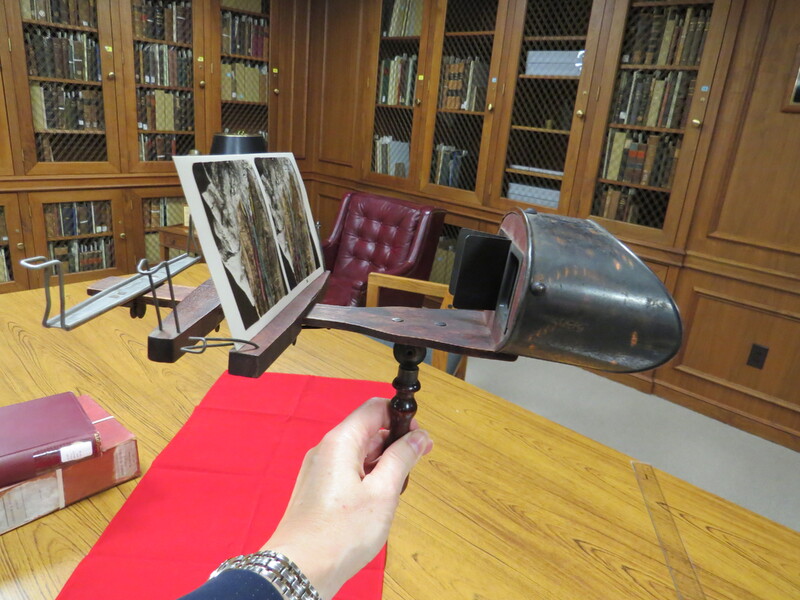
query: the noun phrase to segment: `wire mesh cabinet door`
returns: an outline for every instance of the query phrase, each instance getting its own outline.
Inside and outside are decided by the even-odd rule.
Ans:
[[[128,59],[125,64],[125,78],[134,84],[125,86],[126,115],[129,125],[125,133],[130,169],[135,172],[173,171],[172,156],[183,155],[198,147],[203,137],[203,105],[206,82],[206,64],[203,45],[203,4],[184,0],[132,0],[119,3],[122,41]]]
[[[448,0],[437,7],[430,34],[431,48],[425,95],[425,141],[420,179],[424,191],[467,203],[482,203],[486,188],[491,134],[498,93],[498,81],[505,27],[509,3],[499,0]]]
[[[219,67],[212,88],[208,90],[212,132],[259,134],[263,136],[270,150],[269,124],[276,115],[269,116],[275,105],[269,100],[276,100],[279,93],[279,68],[271,50],[275,47],[271,33],[276,6],[274,0],[215,0],[212,4],[212,18],[209,24],[214,47],[208,49],[208,54],[213,57],[215,68]]]
[[[713,83],[726,31],[735,31],[732,6],[742,4],[728,0],[688,1],[620,3],[613,16],[603,72],[612,85],[605,85],[597,103],[597,120],[592,124],[591,151],[586,163],[587,176],[581,190],[580,215],[600,219],[609,230],[628,239],[661,245],[676,244],[678,226],[686,199],[701,137],[712,132],[703,122],[712,100],[712,89],[722,89],[722,81]]]
[[[528,207],[565,214],[571,209],[569,201],[588,110],[595,59],[597,55],[605,0],[522,0],[515,7],[509,22],[512,28],[506,74],[507,98],[498,131],[498,151],[493,171],[496,182],[489,201],[500,208]]]
[[[120,171],[120,151],[117,133],[117,110],[118,86],[111,13],[112,5],[108,0],[10,0],[4,3],[8,25],[13,77],[18,113],[24,171],[30,174],[111,173]]]

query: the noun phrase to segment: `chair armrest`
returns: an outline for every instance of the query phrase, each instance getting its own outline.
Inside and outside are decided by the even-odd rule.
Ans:
[[[371,272],[368,277],[367,287],[366,306],[378,306],[379,292],[384,288],[420,294],[435,297],[442,300],[442,308],[447,308],[446,304],[452,304],[452,298],[446,285],[441,283],[398,276],[385,272]]]

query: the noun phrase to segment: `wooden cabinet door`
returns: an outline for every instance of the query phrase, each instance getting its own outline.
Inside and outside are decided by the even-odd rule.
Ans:
[[[175,172],[171,156],[188,154],[193,148],[206,152],[205,99],[208,72],[204,46],[204,4],[187,2],[180,0],[167,0],[163,2],[119,2],[120,46],[126,57],[123,65],[125,120],[124,142],[127,152],[128,164],[130,172]]]
[[[114,189],[36,192],[26,195],[31,210],[34,251],[28,255],[38,255],[60,260],[66,282],[98,279],[111,275],[119,275],[129,272],[132,267],[130,258],[129,239],[125,221],[122,190]],[[30,277],[35,286],[43,282],[42,271],[32,271]]]
[[[378,184],[412,191],[418,188],[422,164],[421,157],[423,130],[423,99],[426,82],[425,73],[429,45],[428,36],[433,3],[422,0],[384,0],[367,18],[371,23],[368,30],[378,33],[369,39],[371,61],[364,76],[368,91],[364,102],[367,137],[364,146],[364,179]]]
[[[19,264],[20,260],[28,256],[24,241],[17,194],[0,194],[0,292],[6,292],[27,289],[29,285],[28,271]]]
[[[209,41],[206,52],[213,67],[213,73],[209,73],[207,90],[209,134],[216,132],[262,134],[267,142],[268,149],[272,149],[270,142],[270,124],[277,116],[277,111],[272,115],[271,99],[278,100],[273,90],[277,89],[278,68],[273,59],[273,47],[272,24],[277,11],[276,0],[214,0],[211,4],[207,37]]]
[[[722,85],[715,77],[725,34],[735,30],[728,16],[735,16],[731,0],[687,1],[660,2],[618,2],[610,23],[608,44],[599,79],[604,84],[596,91],[598,99],[591,108],[595,117],[591,126],[591,139],[581,170],[579,216],[596,218],[613,233],[625,239],[664,247],[675,244],[699,143],[705,132],[703,121],[709,102],[712,83]]]
[[[419,177],[420,186],[425,193],[468,204],[482,204],[488,184],[487,177],[491,149],[490,140],[497,102],[504,28],[509,3],[496,0],[450,0],[436,4],[429,33],[430,50],[425,58],[424,74],[426,82],[423,101],[425,117],[424,139]]]
[[[506,27],[508,32],[505,68],[503,75],[505,92],[494,145],[497,149],[492,166],[492,188],[489,196],[492,205],[505,210],[532,207],[547,212],[570,213],[573,184],[586,123],[595,63],[598,55],[603,17],[607,3],[603,0],[521,0],[510,12]]]
[[[126,219],[132,257],[132,266],[136,266],[145,257],[151,267],[165,259],[177,256],[180,252],[174,249],[164,250],[160,244],[160,228],[184,224],[184,208],[186,204],[182,189],[178,186],[165,186],[154,188],[135,188],[127,191],[129,212]]]
[[[37,11],[28,0],[9,0],[5,5],[11,56],[11,73],[8,79],[14,90],[24,172],[31,175],[60,174],[114,173],[120,171],[121,161],[118,139],[117,101],[119,81],[116,76],[111,10],[116,5],[108,0],[88,0],[79,4],[79,10],[69,10],[75,3],[57,0],[37,4]]]

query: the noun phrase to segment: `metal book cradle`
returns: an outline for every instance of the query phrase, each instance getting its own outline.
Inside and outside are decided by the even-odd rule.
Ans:
[[[108,278],[89,288],[90,298],[70,309],[65,309],[61,263],[38,257],[22,261],[29,268],[56,270],[62,306],[59,315],[52,317],[49,285],[45,286],[46,307],[43,325],[69,330],[117,306],[129,306],[133,317],[143,317],[146,303],[155,306],[159,326],[148,336],[148,358],[160,362],[176,362],[184,353],[202,353],[208,346],[237,345],[229,354],[229,372],[235,375],[258,377],[296,338],[304,327],[321,327],[359,332],[394,342],[394,355],[399,364],[392,404],[392,424],[389,443],[406,432],[416,411],[415,391],[419,390],[418,367],[428,348],[499,360],[514,360],[520,355],[615,372],[633,372],[655,368],[673,357],[681,344],[682,328],[678,308],[662,283],[642,261],[604,229],[592,221],[540,213],[530,209],[506,214],[496,235],[462,229],[458,242],[450,290],[454,297],[454,310],[397,307],[364,308],[318,304],[330,274],[325,271],[295,298],[250,341],[206,337],[224,319],[218,295],[210,279],[194,289],[173,285],[171,277],[200,259],[188,253],[150,268],[144,260],[131,278]],[[160,307],[171,307],[173,311],[162,320]]]

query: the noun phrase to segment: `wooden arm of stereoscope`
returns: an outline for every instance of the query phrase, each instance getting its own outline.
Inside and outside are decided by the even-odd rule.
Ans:
[[[316,304],[325,288],[329,274],[327,270],[290,303],[250,341],[238,344],[229,354],[229,373],[256,378],[296,339],[303,327],[345,329],[394,342],[394,355],[400,366],[393,384],[397,392],[391,403],[392,421],[389,443],[406,432],[417,409],[414,393],[419,390],[418,367],[428,348],[499,360],[514,360],[520,355],[614,372],[634,372],[655,368],[675,355],[681,343],[682,328],[678,308],[659,279],[626,247],[593,221],[545,214],[530,210],[506,214],[496,235],[463,229],[459,238],[450,289],[454,296],[454,310],[395,307],[364,308]],[[40,257],[23,260],[24,266],[58,273],[61,296],[60,314],[50,318],[50,286],[45,286],[46,299],[45,326],[70,329],[116,306],[129,306],[132,317],[143,317],[146,304],[155,304],[159,325],[148,337],[148,357],[155,362],[175,362],[186,352],[198,353],[210,346],[231,345],[231,340],[205,337],[223,321],[222,307],[211,279],[196,288],[173,287],[171,276],[200,259],[186,254],[149,269],[143,260],[133,277],[102,280],[89,289],[90,298],[69,310],[65,309],[61,263]],[[159,306],[174,308],[165,319],[161,318]]]

